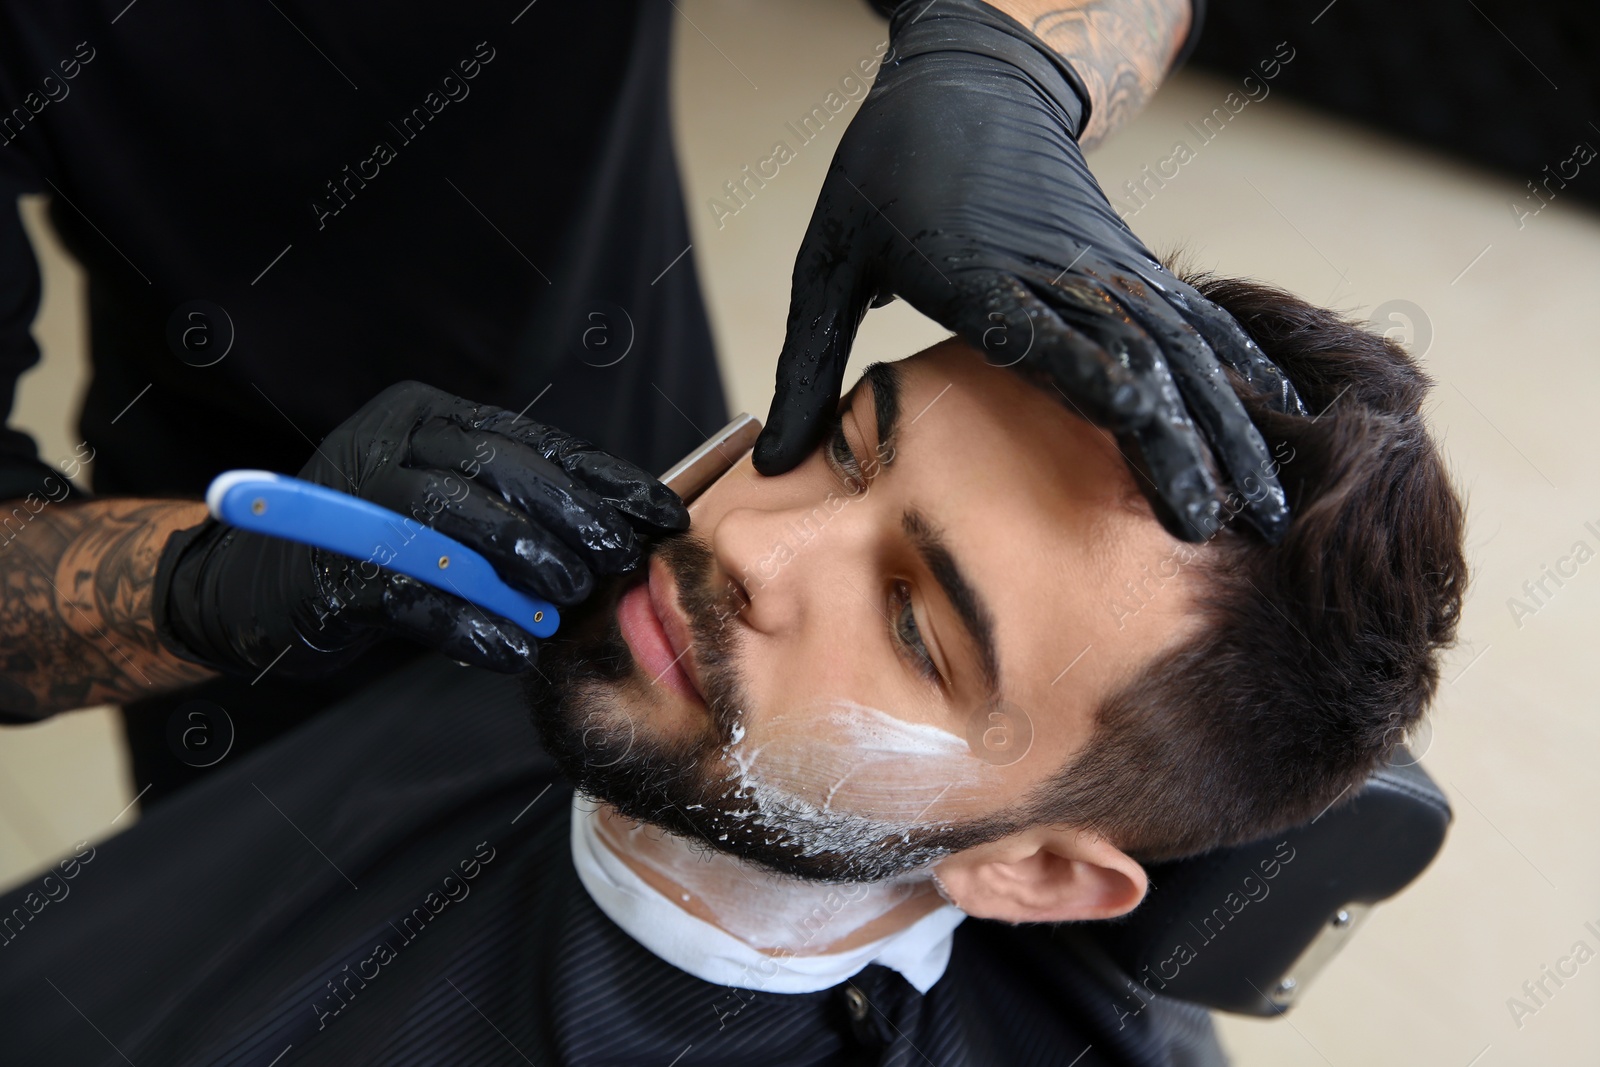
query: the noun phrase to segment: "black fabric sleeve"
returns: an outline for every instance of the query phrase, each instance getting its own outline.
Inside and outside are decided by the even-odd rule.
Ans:
[[[20,501],[34,494],[48,502],[86,498],[61,471],[39,457],[37,444],[30,435],[11,426],[18,381],[41,357],[31,331],[41,300],[41,275],[22,221],[18,200],[23,195],[50,191],[38,152],[43,149],[36,117],[48,103],[27,77],[36,67],[30,48],[35,40],[28,30],[29,20],[8,9],[0,17],[0,501]]]
[[[0,145],[0,414],[7,424],[0,427],[0,501],[16,500],[34,494],[52,501],[87,498],[64,474],[39,458],[36,442],[26,433],[9,426],[19,377],[39,361],[40,353],[31,331],[40,302],[41,284],[37,262],[23,226],[18,204],[20,195],[40,191],[44,185],[14,144]]]
[[[1184,66],[1198,45],[1205,14],[1206,0],[1190,0],[1191,8],[1191,23],[1185,39],[1172,65],[1167,72],[1168,76]],[[891,17],[897,8],[912,0],[868,0],[869,4],[881,15],[887,18]]]

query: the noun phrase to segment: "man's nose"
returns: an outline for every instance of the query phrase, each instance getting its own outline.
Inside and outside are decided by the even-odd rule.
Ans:
[[[713,534],[713,552],[724,571],[741,583],[750,602],[743,613],[748,624],[759,631],[774,634],[801,627],[829,604],[838,605],[840,590],[848,590],[849,571],[864,558],[865,515],[850,513],[861,509],[851,497],[799,500],[780,507],[739,507],[724,513]]]

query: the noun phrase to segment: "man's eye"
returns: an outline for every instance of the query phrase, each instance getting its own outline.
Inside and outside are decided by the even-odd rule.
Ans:
[[[849,445],[843,427],[843,416],[841,412],[836,414],[832,420],[828,446],[828,452],[831,464],[841,475],[846,483],[846,488],[852,492],[865,488],[865,479],[858,460]]]
[[[917,661],[917,669],[926,679],[937,684],[941,681],[938,670],[921,637],[912,605],[909,583],[898,579],[893,585],[891,595],[892,619],[898,642],[909,649]]]

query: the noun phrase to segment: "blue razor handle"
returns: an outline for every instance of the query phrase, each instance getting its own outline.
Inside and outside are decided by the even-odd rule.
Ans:
[[[236,527],[328,550],[361,561],[370,561],[471,602],[514,623],[541,640],[554,634],[561,620],[554,605],[520,591],[505,583],[485,558],[454,539],[371,502],[297,478],[261,470],[232,470],[216,476],[207,489],[206,500],[211,516]]]

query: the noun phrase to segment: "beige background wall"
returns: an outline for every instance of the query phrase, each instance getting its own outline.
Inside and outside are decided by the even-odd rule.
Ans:
[[[1600,527],[1600,485],[1593,432],[1600,377],[1591,321],[1600,274],[1600,217],[1559,200],[1519,228],[1509,204],[1522,201],[1522,179],[1477,171],[1305,110],[1277,92],[1246,107],[1137,213],[1133,227],[1158,251],[1185,245],[1197,265],[1264,279],[1366,319],[1379,307],[1385,324],[1416,345],[1439,384],[1429,410],[1469,499],[1474,583],[1459,647],[1451,658],[1423,763],[1450,795],[1457,817],[1440,860],[1414,887],[1378,910],[1290,1016],[1276,1021],[1222,1019],[1224,1039],[1242,1065],[1407,1065],[1592,1064],[1600,1047],[1600,960],[1589,962],[1518,1028],[1506,1002],[1581,939],[1600,950],[1585,921],[1600,925],[1600,697],[1600,561],[1583,566],[1535,616],[1514,620],[1506,602],[1581,539],[1600,550],[1585,521]],[[695,245],[733,406],[765,416],[783,326],[792,258],[847,112],[720,227],[707,202],[747,163],[753,164],[883,39],[884,29],[859,0],[741,3],[730,0],[678,0],[674,105]],[[0,882],[11,885],[78,841],[122,830],[135,816],[118,814],[134,796],[105,713],[88,710],[0,735]],[[81,278],[43,233],[46,305],[37,331],[48,356],[23,383],[16,421],[38,434],[47,459],[70,455],[82,371]],[[1165,158],[1237,83],[1184,73],[1119,137],[1090,159],[1111,192]],[[870,313],[851,365],[909,354],[944,334],[904,306]]]

